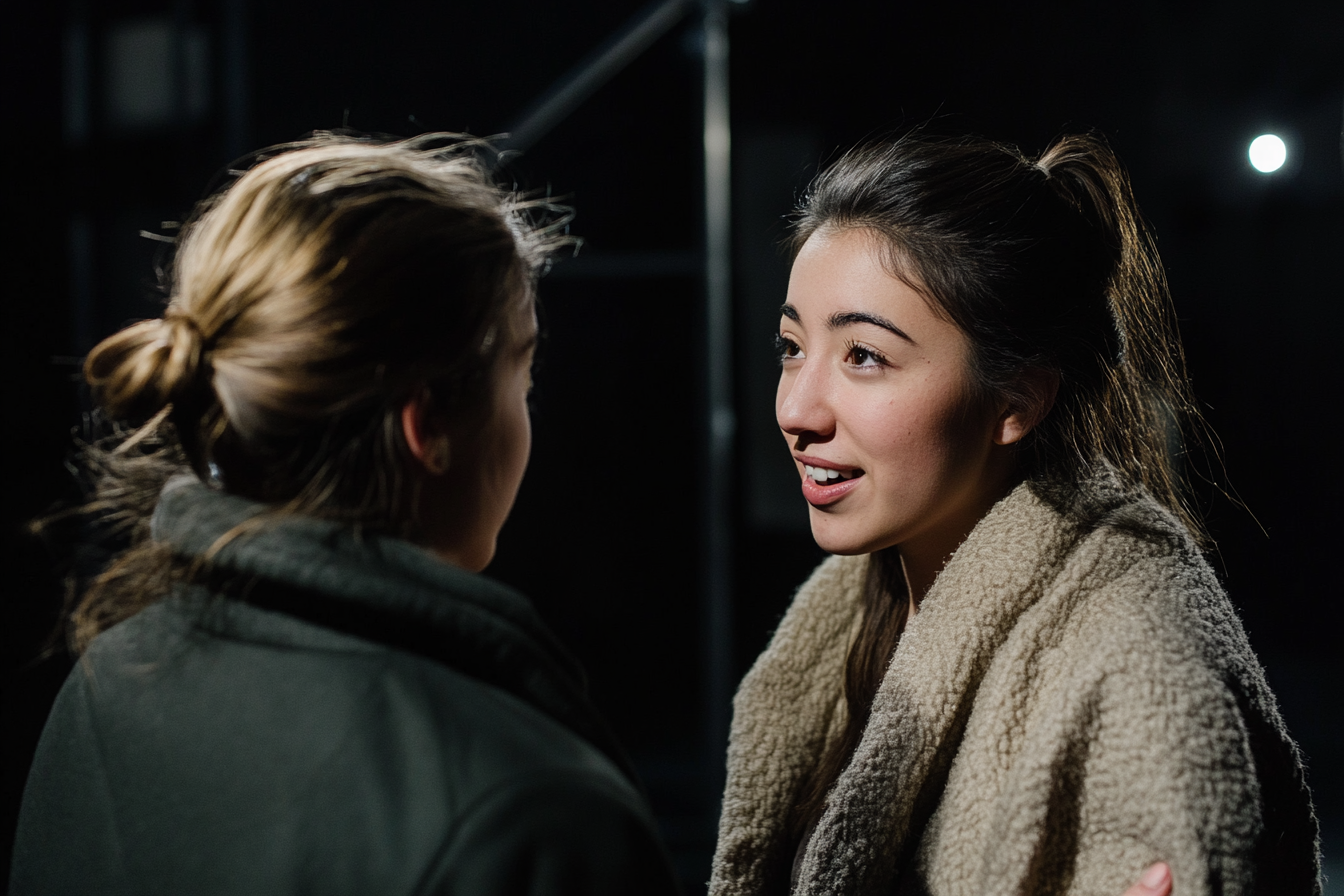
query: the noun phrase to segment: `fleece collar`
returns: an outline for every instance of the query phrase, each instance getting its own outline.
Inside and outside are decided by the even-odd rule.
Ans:
[[[1077,528],[1022,485],[1001,502],[980,522],[943,570],[909,622],[873,704],[870,720],[849,766],[838,779],[816,833],[805,852],[799,883],[799,894],[881,892],[888,886],[913,821],[936,797],[960,740],[980,683],[996,651],[1012,630],[1014,621],[1039,599],[1078,536]]]
[[[215,590],[274,611],[431,658],[519,697],[579,733],[629,773],[628,761],[587,697],[581,668],[540,619],[530,601],[507,586],[440,561],[421,548],[397,538],[359,533],[347,524],[299,516],[264,519],[265,506],[212,489],[191,476],[181,476],[167,483],[150,525],[153,539],[168,544],[179,556],[209,559],[211,583],[229,582],[230,587]]]
[[[868,725],[849,766],[838,780],[804,854],[796,892],[800,894],[875,893],[888,890],[911,832],[934,806],[988,664],[1018,618],[1037,602],[1080,536],[1100,521],[1124,522],[1134,500],[1106,467],[1066,505],[1042,499],[1027,483],[1019,486],[990,510],[955,553],[912,617],[876,696]],[[715,877],[718,894],[756,892],[791,859],[783,825],[804,778],[844,720],[843,679],[846,650],[861,619],[861,595],[869,557],[831,557],[800,591],[770,645],[743,682],[737,698]],[[1136,519],[1128,522],[1138,530],[1158,521]]]

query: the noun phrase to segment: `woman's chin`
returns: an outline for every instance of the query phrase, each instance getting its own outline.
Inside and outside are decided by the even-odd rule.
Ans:
[[[871,533],[853,531],[851,527],[837,526],[829,519],[817,520],[814,512],[811,529],[815,541],[820,548],[830,554],[847,556],[871,553],[886,546],[880,537],[876,537]]]

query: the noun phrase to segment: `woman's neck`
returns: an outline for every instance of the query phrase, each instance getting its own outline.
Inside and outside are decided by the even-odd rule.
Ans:
[[[1008,494],[1020,481],[1020,477],[1004,476],[996,487],[984,491],[981,500],[970,506],[961,516],[946,521],[938,527],[900,544],[898,548],[910,599],[909,616],[915,615],[922,601],[939,575],[971,532],[997,502]]]

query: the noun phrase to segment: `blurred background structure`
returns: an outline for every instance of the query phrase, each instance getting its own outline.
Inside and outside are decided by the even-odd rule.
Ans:
[[[537,380],[534,460],[490,573],[524,590],[587,665],[596,699],[633,753],[690,892],[703,888],[714,835],[729,696],[819,554],[773,419],[775,367],[771,342],[787,280],[783,218],[816,169],[860,139],[925,122],[940,130],[976,130],[1037,152],[1064,130],[1101,129],[1125,160],[1169,271],[1196,391],[1224,445],[1217,476],[1245,505],[1194,479],[1219,547],[1213,557],[1306,755],[1337,893],[1344,893],[1344,661],[1335,610],[1344,597],[1337,557],[1344,500],[1341,341],[1344,330],[1344,4],[1331,0],[1095,4],[751,0],[441,3],[266,0],[55,0],[9,5],[0,47],[6,120],[4,406],[11,423],[3,492],[3,796],[0,849],[6,857],[25,767],[68,658],[36,659],[61,602],[53,560],[20,533],[22,523],[72,491],[64,463],[87,401],[75,384],[80,358],[101,337],[162,307],[154,276],[177,222],[235,157],[322,128],[407,136],[432,129],[494,135],[513,128],[521,153],[505,169],[519,187],[569,197],[585,247],[543,281],[545,348]]]

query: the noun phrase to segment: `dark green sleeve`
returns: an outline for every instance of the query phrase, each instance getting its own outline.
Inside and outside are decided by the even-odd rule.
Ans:
[[[579,772],[561,773],[552,771],[528,776],[496,789],[471,808],[456,827],[419,893],[460,896],[518,896],[530,894],[553,896],[597,896],[635,894],[670,896],[680,893],[665,850],[646,809],[631,789],[603,775]]]

